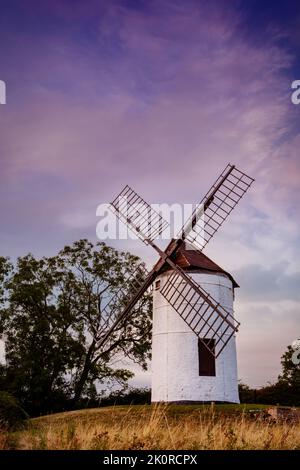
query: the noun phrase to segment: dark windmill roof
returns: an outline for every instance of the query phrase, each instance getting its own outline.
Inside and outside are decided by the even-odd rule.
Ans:
[[[239,287],[233,276],[222,268],[200,251],[194,249],[190,249],[183,243],[180,247],[176,253],[176,256],[174,260],[181,268],[191,271],[193,270],[198,271],[200,270],[204,272],[220,273],[226,275],[232,282],[234,288]],[[169,265],[166,264],[162,267],[161,272],[170,269]]]

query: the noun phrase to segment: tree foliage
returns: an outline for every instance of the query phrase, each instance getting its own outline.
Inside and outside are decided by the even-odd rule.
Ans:
[[[244,384],[240,384],[239,387],[240,399],[242,403],[260,403],[274,405],[300,406],[300,364],[295,361],[299,356],[300,351],[295,349],[292,345],[289,345],[281,358],[282,374],[278,376],[278,380],[276,383],[268,385],[259,389],[252,389]]]
[[[6,429],[10,429],[14,430],[22,426],[28,418],[27,414],[22,408],[16,399],[9,393],[4,391],[0,391],[0,427]]]
[[[125,277],[139,270],[141,266],[140,260],[131,254],[118,251],[100,242],[94,245],[86,240],[80,240],[71,246],[67,246],[54,257],[37,259],[31,254],[19,258],[14,270],[7,259],[0,258],[0,292],[2,300],[0,323],[5,340],[5,365],[1,368],[0,387],[12,392],[30,413],[37,414],[61,409],[68,405],[73,406],[83,398],[94,398],[97,394],[97,387],[107,387],[117,382],[124,386],[133,373],[120,365],[120,359],[125,357],[130,359],[146,369],[150,353],[151,313],[151,301],[148,293],[143,297],[138,306],[132,313],[130,320],[123,321],[103,349],[99,349],[99,340],[120,312],[124,299],[119,302],[113,312],[103,309],[107,302],[112,299],[113,294],[123,288]]]
[[[284,384],[291,388],[295,388],[295,390],[298,390],[300,396],[300,347],[297,348],[292,345],[289,345],[286,351],[283,355],[281,359],[282,371],[282,375],[279,376],[279,381]],[[299,346],[300,344],[300,340],[298,340]]]

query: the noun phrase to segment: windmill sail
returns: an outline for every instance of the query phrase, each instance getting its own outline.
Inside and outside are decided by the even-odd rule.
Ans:
[[[105,315],[108,320],[103,323],[102,333],[103,332],[98,342],[98,347],[103,347],[110,337],[123,323],[132,313],[141,300],[142,297],[154,281],[157,275],[156,271],[153,270],[146,274],[146,270],[144,270],[134,279],[133,283],[131,278],[126,282],[124,282],[124,288],[114,294],[104,308]],[[145,273],[147,277],[144,277]]]
[[[183,270],[173,260],[175,255],[183,240],[192,243],[195,248],[202,250],[217,231],[251,185],[254,179],[239,170],[233,165],[228,165],[204,197],[184,226],[177,240],[163,252],[153,242],[169,224],[164,219],[130,187],[126,186],[110,205],[112,211],[145,243],[152,246],[160,255],[160,259],[142,282],[138,282],[136,286],[130,282],[124,282],[125,289],[111,298],[107,306],[109,320],[106,325],[106,331],[100,339],[100,346],[104,344],[112,333],[118,328],[123,320],[128,317],[142,296],[154,281],[163,266],[167,263],[173,271],[160,291],[165,298],[197,336],[214,357],[218,357],[228,342],[238,329],[239,324],[234,318],[232,314],[223,307],[206,291],[201,287]],[[205,224],[203,229],[203,215]]]
[[[228,342],[238,329],[239,325],[231,313],[226,310],[206,291],[195,282],[186,272],[182,272],[180,268],[172,272],[160,290],[160,292],[186,323],[195,333],[203,344],[210,352],[213,356],[218,357]]]
[[[178,237],[180,237],[189,242],[199,250],[203,250],[206,245],[214,235],[235,207],[254,181],[255,180],[239,170],[233,165],[229,164],[224,170],[204,197],[193,213],[187,221]]]
[[[126,224],[130,227],[133,232],[145,243],[148,244],[159,236],[169,225],[158,212],[157,212],[147,203],[132,189],[127,185],[113,201],[110,206],[111,210]]]

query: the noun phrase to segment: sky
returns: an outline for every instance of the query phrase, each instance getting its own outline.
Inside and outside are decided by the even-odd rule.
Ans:
[[[239,379],[251,386],[260,386],[275,381],[280,371],[280,357],[288,345],[299,336],[300,267],[299,263],[300,185],[300,107],[291,102],[291,82],[300,79],[300,3],[296,0],[269,1],[135,0],[90,1],[66,0],[0,0],[0,79],[6,82],[7,103],[0,106],[0,254],[14,258],[30,252],[37,256],[53,255],[66,244],[84,237],[96,242],[97,206],[113,199],[125,184],[129,184],[150,203],[197,203],[229,161],[254,178],[256,182],[205,250],[206,254],[232,274],[241,287],[236,293],[235,312],[241,326],[237,339]],[[111,243],[118,248],[131,250],[149,263],[156,261],[155,254],[140,242],[119,240]],[[150,375],[136,369],[135,385],[150,385]]]

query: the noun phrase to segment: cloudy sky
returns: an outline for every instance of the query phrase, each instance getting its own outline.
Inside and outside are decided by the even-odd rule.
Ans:
[[[206,250],[206,254],[232,274],[240,285],[235,306],[236,314],[242,325],[238,338],[239,377],[248,384],[259,386],[275,380],[280,370],[280,357],[287,345],[300,336],[299,321],[300,279],[299,250],[300,192],[300,107],[291,103],[291,83],[300,78],[300,8],[298,0],[267,1],[135,0],[91,0],[87,2],[76,0],[26,1],[0,0],[0,77],[7,85],[7,104],[0,107],[0,253],[14,258],[31,250],[36,256],[53,255],[66,244],[84,236],[96,242],[97,205],[112,199],[127,182],[151,203],[197,203],[221,170],[231,162],[256,179],[254,185]],[[155,255],[140,243],[119,241],[114,246],[128,248],[148,261],[155,261]],[[149,375],[138,374],[135,383],[149,385]]]

